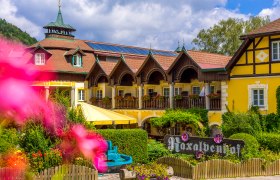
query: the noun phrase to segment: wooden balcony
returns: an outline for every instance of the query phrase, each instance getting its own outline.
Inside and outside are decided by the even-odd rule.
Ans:
[[[175,99],[174,102],[174,108],[188,109],[193,108],[206,108],[205,101],[205,97],[183,97],[180,99]]]
[[[221,110],[221,98],[219,97],[220,98],[216,98],[210,99],[210,110]]]
[[[111,109],[112,107],[112,102],[111,98],[109,99],[105,99],[107,100],[101,99],[97,99],[92,102],[93,105],[103,108],[107,109]]]
[[[167,97],[162,97],[158,98],[154,97],[152,98],[143,100],[143,109],[166,109],[170,108],[169,103],[169,98]]]
[[[116,99],[115,102],[116,103],[115,108],[118,109],[137,109],[139,108],[139,104],[138,97],[137,98],[135,97],[129,97],[131,98]]]

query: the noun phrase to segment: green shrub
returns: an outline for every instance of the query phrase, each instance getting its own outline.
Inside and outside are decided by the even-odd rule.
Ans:
[[[2,153],[6,152],[10,149],[12,148],[16,148],[19,143],[19,134],[16,129],[12,128],[8,129],[1,129],[0,138],[0,153]]]
[[[276,95],[277,105],[277,114],[280,115],[280,87],[279,85],[276,91]]]
[[[102,130],[98,130],[97,132],[101,134],[106,140],[111,140],[113,145],[114,146],[118,146],[119,153],[120,153],[132,156],[134,164],[135,163],[143,163],[147,162],[148,158],[147,147],[148,136],[146,131],[139,129],[117,129],[119,130],[113,129],[106,129]]]
[[[274,152],[280,152],[280,135],[277,133],[261,133],[257,135],[257,139],[261,147],[265,149],[268,149]]]
[[[20,144],[23,149],[27,152],[36,152],[40,151],[43,153],[50,149],[50,148],[54,146],[49,136],[48,137],[44,129],[41,124],[37,124],[32,122],[30,122],[26,124],[26,125],[23,129],[22,134],[20,138]]]
[[[263,129],[268,132],[279,132],[280,130],[280,116],[276,114],[272,113],[270,114],[269,114],[265,116],[263,116],[264,126],[264,128]]]
[[[53,93],[52,91],[50,95],[50,99],[51,99],[56,102],[62,105],[67,108],[68,107],[72,106],[71,105],[71,99],[69,90],[61,90],[57,88]]]
[[[201,117],[201,121],[205,126],[208,125],[208,110],[199,108],[189,108],[191,109],[187,109],[186,111],[191,113],[194,114],[199,115]]]
[[[62,155],[59,149],[48,149],[50,150],[46,150],[45,153],[42,153],[41,151],[29,153],[29,159],[31,168],[33,172],[40,172],[43,170],[48,168],[57,166],[62,164]]]
[[[259,148],[260,146],[258,142],[255,137],[249,134],[243,133],[236,133],[238,134],[234,134],[228,138],[233,139],[239,139],[244,141],[245,145],[245,146],[242,152],[242,156],[246,159],[252,158],[256,157],[259,151]]]
[[[252,112],[248,112],[246,113],[227,113],[223,114],[222,119],[223,119],[222,130],[223,134],[227,137],[228,137],[237,132],[242,133],[247,133],[252,135],[256,135],[257,133],[261,132],[262,128],[261,127],[260,120],[258,115]]]
[[[152,139],[149,139],[148,142],[148,161],[151,162],[155,161],[156,160],[161,157],[166,156],[171,154],[171,153],[165,146],[165,145],[159,142]]]

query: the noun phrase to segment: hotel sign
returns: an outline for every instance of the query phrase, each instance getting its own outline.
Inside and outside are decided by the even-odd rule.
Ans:
[[[227,154],[228,153],[232,154],[236,154],[238,157],[241,156],[241,151],[244,146],[244,141],[241,140],[223,139],[221,135],[219,135],[213,138],[212,138],[191,137],[186,134],[181,135],[183,136],[177,135],[167,135],[164,137],[164,141],[168,149],[173,152],[180,153],[190,154],[194,154],[198,157],[204,154],[209,155],[218,154],[223,156]]]

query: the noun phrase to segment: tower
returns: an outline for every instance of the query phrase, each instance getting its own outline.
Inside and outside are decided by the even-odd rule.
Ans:
[[[72,35],[72,32],[76,31],[73,27],[69,25],[64,23],[61,11],[61,5],[60,0],[58,1],[58,5],[59,9],[56,20],[55,22],[51,22],[47,24],[47,25],[42,28],[47,29],[47,32],[45,34],[46,38],[51,37],[61,38],[70,39],[74,39],[74,35]]]

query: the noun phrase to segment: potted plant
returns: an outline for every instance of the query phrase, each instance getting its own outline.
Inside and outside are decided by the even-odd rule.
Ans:
[[[107,96],[103,98],[102,101],[103,103],[107,105],[108,104],[110,104],[110,98]]]
[[[91,103],[93,104],[97,102],[97,98],[95,97],[91,97],[90,100]]]
[[[150,100],[150,96],[148,95],[144,95],[142,98],[143,101],[149,101]]]
[[[182,100],[183,97],[181,95],[177,95],[173,97],[175,98],[173,99],[178,100]]]
[[[199,95],[197,94],[190,94],[189,97],[191,99],[199,99]]]
[[[221,97],[220,94],[214,93],[210,93],[212,94],[208,94],[207,97],[211,99],[219,99]]]

